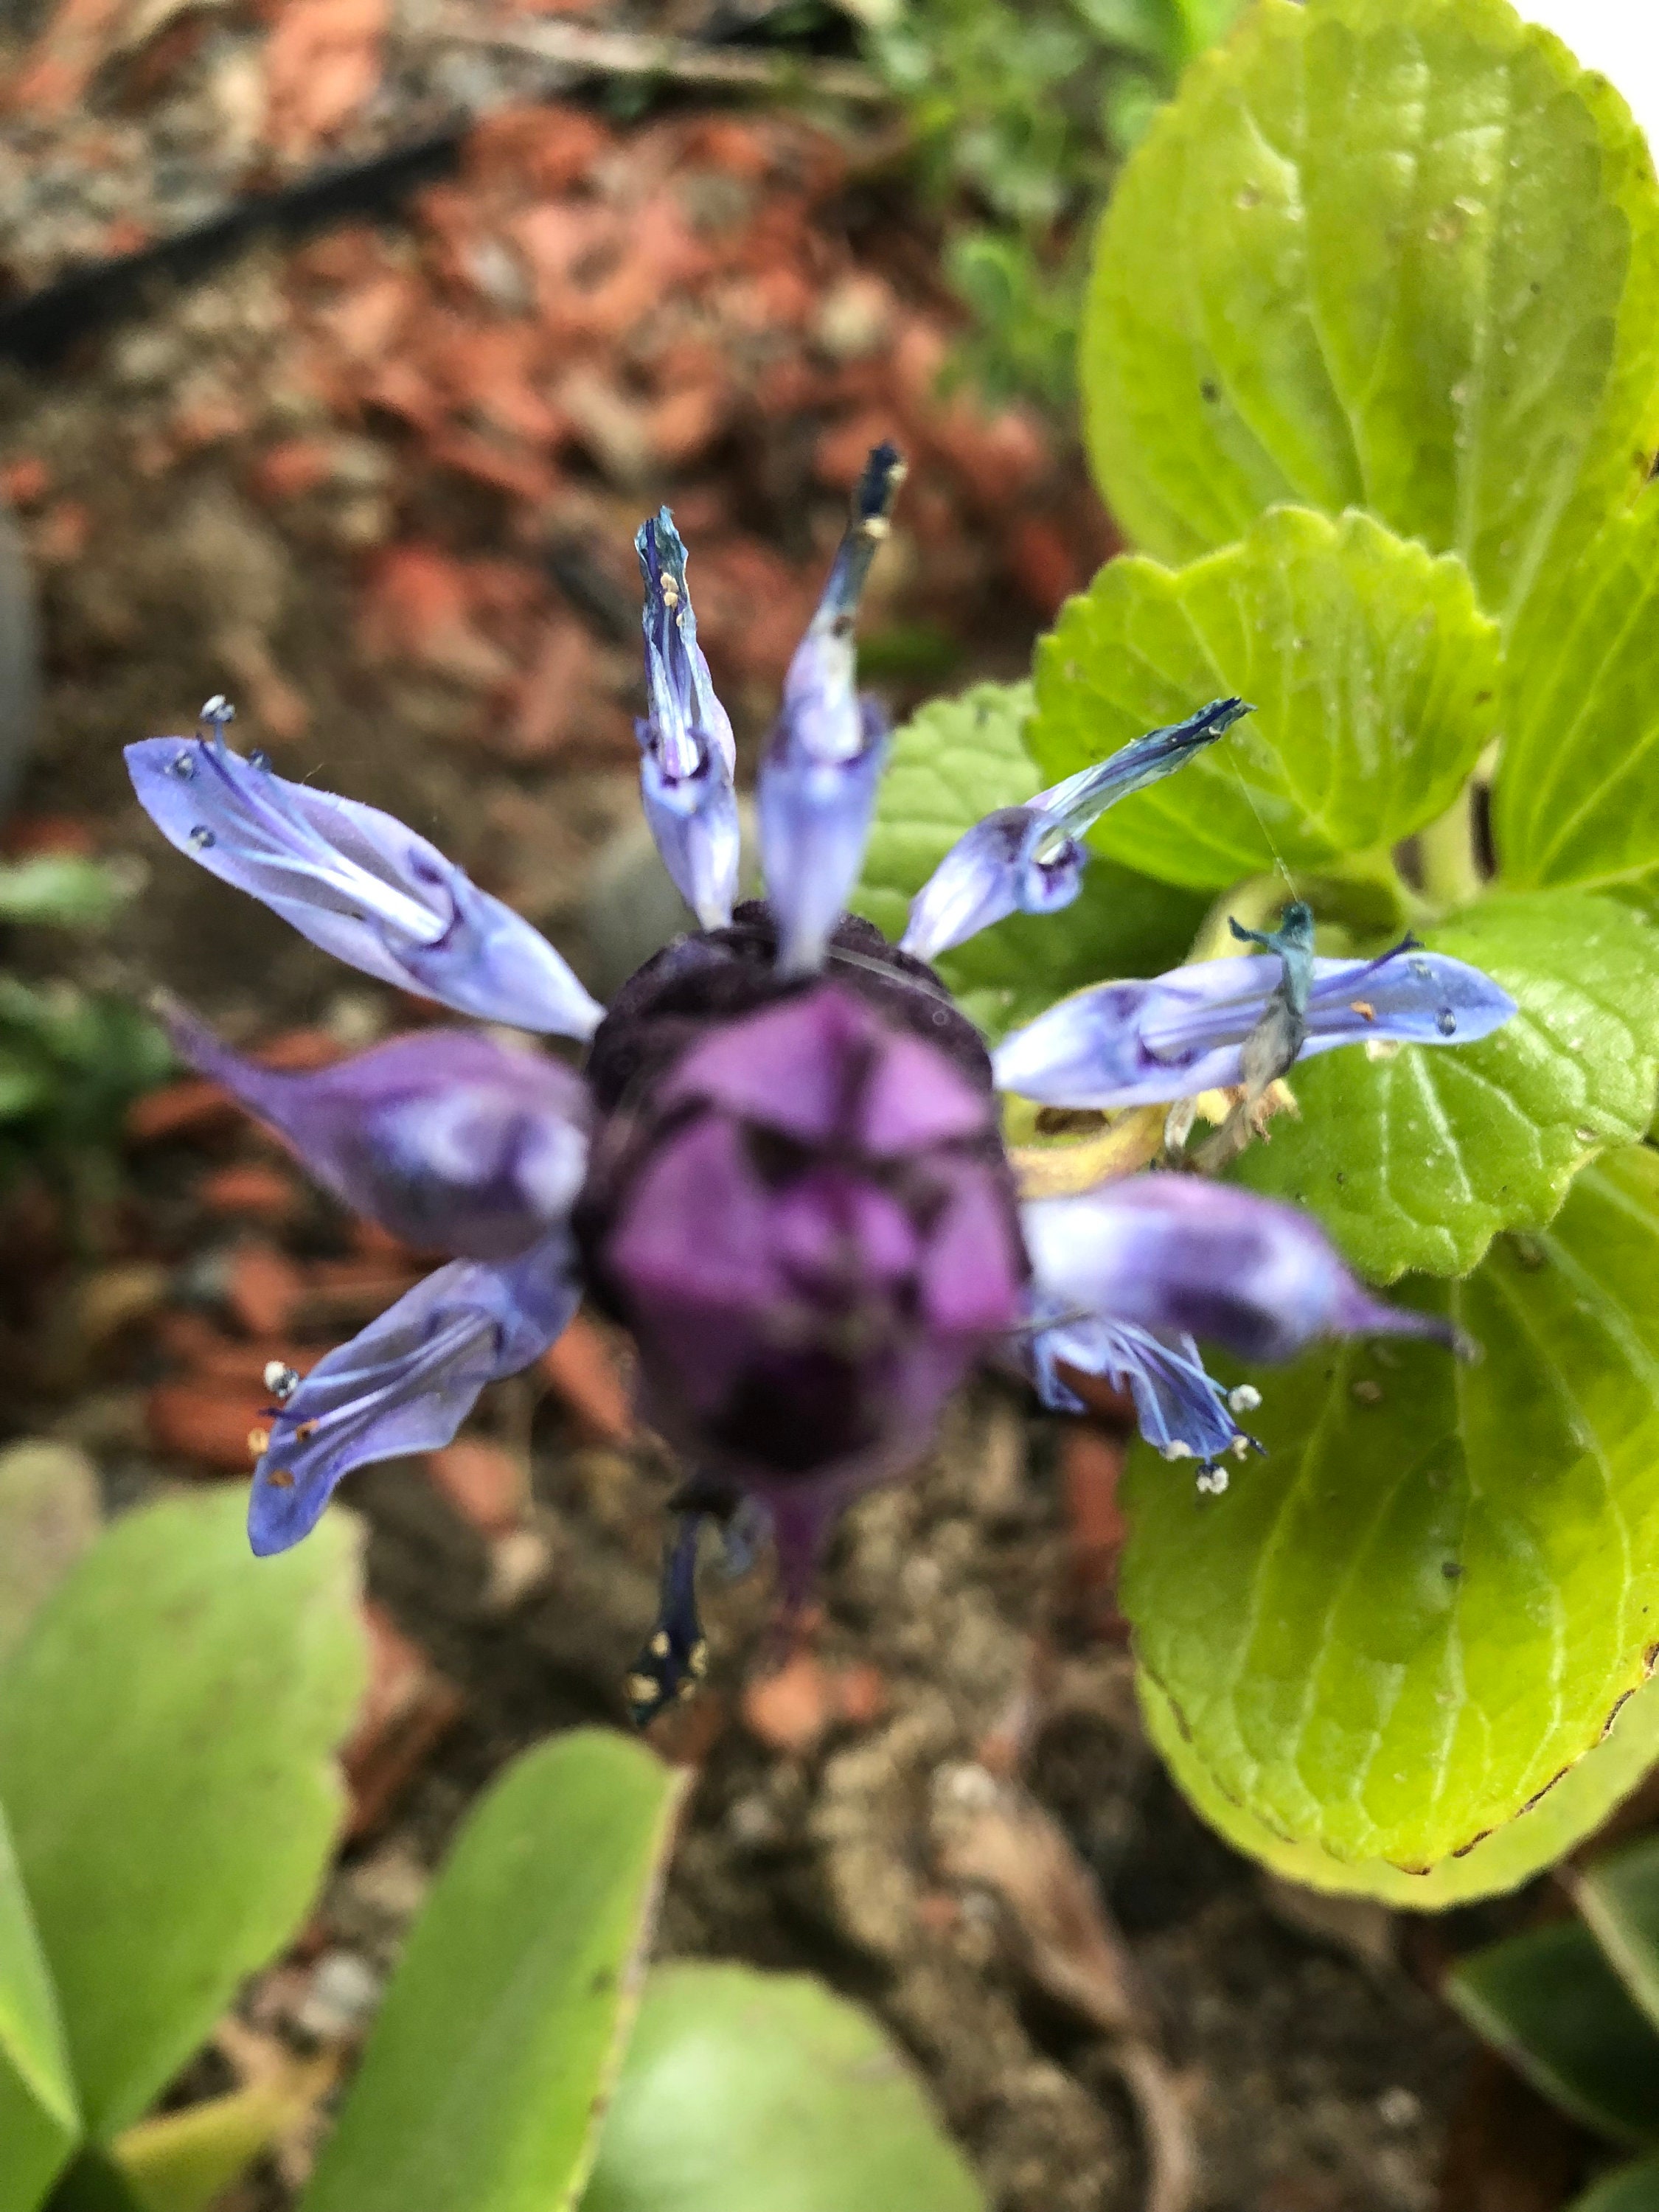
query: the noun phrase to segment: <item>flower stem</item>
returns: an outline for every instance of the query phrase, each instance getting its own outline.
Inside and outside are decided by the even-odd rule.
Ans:
[[[1425,894],[1443,912],[1468,904],[1481,894],[1482,883],[1475,851],[1474,828],[1474,785],[1468,783],[1448,813],[1418,834],[1418,848]]]
[[[1201,924],[1187,958],[1191,965],[1224,957],[1235,957],[1245,950],[1231,934],[1229,920],[1237,920],[1243,927],[1258,928],[1271,927],[1291,894],[1279,878],[1266,874],[1236,884],[1216,900]]]

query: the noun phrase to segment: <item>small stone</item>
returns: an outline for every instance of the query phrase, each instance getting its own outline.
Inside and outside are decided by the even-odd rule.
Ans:
[[[336,1950],[325,1954],[316,1966],[310,1987],[295,2015],[295,2024],[301,2032],[324,2042],[353,2041],[362,2035],[378,2008],[382,1996],[382,1980],[368,1962],[353,1951]]]
[[[1402,2132],[1418,2124],[1423,2117],[1422,2101],[1414,2092],[1401,2085],[1395,2085],[1383,2091],[1377,2100],[1377,2115],[1383,2126],[1394,2132]]]

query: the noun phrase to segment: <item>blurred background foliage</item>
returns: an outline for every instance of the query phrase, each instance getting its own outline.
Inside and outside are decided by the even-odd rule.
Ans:
[[[127,1106],[171,1073],[172,1054],[159,1029],[141,1009],[119,994],[84,989],[65,981],[26,981],[3,965],[6,936],[26,928],[88,935],[108,929],[133,888],[119,868],[70,854],[48,854],[0,866],[0,1193],[34,1172],[76,1204],[94,1201],[112,1189],[117,1173],[113,1158]]]
[[[1077,344],[1093,220],[1119,167],[1190,61],[1231,26],[1245,0],[921,0],[912,5],[864,0],[868,56],[906,106],[923,185],[945,216],[945,271],[974,319],[958,366],[995,401],[1021,395],[1060,411],[1075,400]]]

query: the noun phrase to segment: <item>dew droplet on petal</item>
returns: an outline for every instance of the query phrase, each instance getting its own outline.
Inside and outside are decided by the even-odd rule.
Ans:
[[[177,753],[168,765],[170,773],[182,780],[189,780],[194,776],[196,770],[196,763],[192,752],[187,749]]]
[[[1455,1033],[1457,1026],[1456,1015],[1449,1008],[1442,1010],[1437,1018],[1437,1030],[1443,1036],[1450,1036]]]
[[[199,850],[205,850],[214,846],[216,841],[214,831],[205,824],[197,824],[189,831],[189,841],[192,847]]]

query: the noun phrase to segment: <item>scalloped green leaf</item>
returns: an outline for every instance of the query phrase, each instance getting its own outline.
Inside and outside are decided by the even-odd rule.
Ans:
[[[1237,538],[1272,504],[1368,507],[1400,534],[1464,556],[1487,607],[1510,619],[1547,563],[1588,538],[1640,484],[1659,436],[1659,196],[1645,143],[1618,94],[1501,0],[1258,0],[1232,39],[1195,64],[1123,173],[1102,226],[1079,360],[1090,449],[1105,496],[1133,540],[1166,560],[1185,561]]]
[[[1312,1207],[1354,1264],[1376,1281],[1390,1282],[1407,1269],[1455,1275],[1473,1267],[1500,1231],[1543,1226],[1554,1216],[1577,1172],[1608,1146],[1632,1143],[1647,1132],[1659,1091],[1659,931],[1622,901],[1562,890],[1490,898],[1425,935],[1428,945],[1468,961],[1496,978],[1517,1001],[1518,1014],[1488,1038],[1467,1046],[1405,1047],[1378,1059],[1359,1048],[1324,1055],[1292,1073],[1302,1118],[1274,1121],[1270,1141],[1243,1154],[1235,1172],[1252,1189]]]
[[[88,2135],[103,2140],[139,2116],[204,2039],[243,1979],[280,1950],[309,1908],[330,1856],[344,1802],[332,1750],[347,1731],[362,1691],[367,1661],[356,1612],[356,1538],[348,1516],[330,1515],[305,1545],[276,1559],[256,1560],[246,1547],[244,1498],[228,1492],[168,1501],[118,1520],[61,1583],[0,1670],[0,1790],[40,1943],[53,1981]]]
[[[0,2212],[35,2212],[80,2138],[80,2122],[55,1996],[23,1889],[3,1813],[0,1813]]]
[[[1650,2158],[1626,2165],[1601,2180],[1586,2193],[1574,2199],[1567,2212],[1659,2212],[1659,2158]]]
[[[1494,732],[1500,677],[1497,629],[1478,609],[1468,574],[1455,556],[1434,557],[1358,512],[1334,520],[1302,508],[1279,508],[1254,523],[1240,543],[1175,571],[1142,556],[1114,560],[1066,606],[1036,657],[1036,709],[1025,741],[1048,780],[1060,778],[1218,695],[1240,694],[1257,710],[1178,773],[1112,808],[1091,835],[1099,850],[1175,883],[1218,889],[1279,864],[1317,870],[1355,851],[1386,848],[1444,813]]]
[[[866,857],[863,880],[851,904],[896,942],[902,935],[910,902],[958,837],[984,815],[1030,798],[1044,782],[1023,740],[1032,708],[1031,686],[979,684],[956,698],[932,702],[896,732]],[[939,959],[937,969],[971,1018],[992,1037],[1035,1016],[1066,992],[1115,974],[1154,973],[1181,960],[1203,917],[1204,901],[1096,855],[1085,872],[1081,893],[1072,907],[1050,916],[1013,915]]]
[[[1470,2027],[1496,2045],[1540,2091],[1589,2127],[1620,2142],[1642,2146],[1659,2141],[1659,2035],[1632,2002],[1584,1926],[1569,1919],[1512,1936],[1461,1960],[1442,1984],[1444,1996]]]
[[[1575,1892],[1575,1902],[1601,1949],[1633,2000],[1659,2032],[1659,1838],[1650,1837],[1601,1857],[1584,1874]]]
[[[600,2141],[599,2160],[580,2212],[985,2212],[985,2199],[967,2163],[945,2133],[918,2081],[874,2021],[807,1976],[769,1974],[741,1966],[680,1963],[653,1973]]]
[[[596,2132],[634,2016],[661,1877],[687,1778],[620,1734],[584,1729],[521,1756],[471,1814],[400,1964],[342,2114],[301,2201],[301,2212],[563,2212],[576,2203],[592,2162]]]
[[[1458,1284],[1417,1283],[1413,1300],[1449,1312],[1485,1353],[1468,1366],[1434,1346],[1387,1340],[1334,1346],[1256,1377],[1264,1401],[1251,1422],[1269,1455],[1241,1468],[1225,1497],[1209,1500],[1154,1455],[1137,1453],[1125,1494],[1131,1522],[1121,1595],[1140,1657],[1218,1790],[1278,1835],[1353,1864],[1380,1859],[1410,1871],[1432,1867],[1516,1817],[1595,1746],[1659,1648],[1659,1152],[1632,1146],[1583,1172],[1550,1230],[1498,1243],[1480,1270]]]
[[[1655,637],[1659,627],[1659,495],[1649,493],[1632,513],[1615,517],[1578,562],[1563,564],[1546,577],[1507,646],[1504,748],[1492,793],[1494,838],[1504,880],[1519,886],[1570,884],[1641,891],[1659,862],[1659,688],[1656,683]]]
[[[1399,1910],[1437,1911],[1511,1892],[1538,1875],[1595,1832],[1659,1760],[1659,1681],[1648,1681],[1620,1710],[1607,1739],[1585,1753],[1540,1800],[1457,1856],[1444,1859],[1424,1874],[1410,1874],[1379,1858],[1346,1863],[1313,1844],[1281,1835],[1223,1792],[1178,1726],[1167,1697],[1142,1669],[1136,1685],[1148,1733],[1189,1802],[1229,1843],[1285,1879],[1321,1892],[1368,1896]]]

